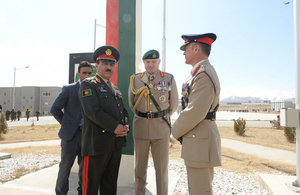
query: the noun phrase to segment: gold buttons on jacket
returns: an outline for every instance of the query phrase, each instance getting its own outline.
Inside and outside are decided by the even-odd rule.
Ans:
[[[104,132],[102,133],[106,132],[106,129],[105,129],[101,131]]]
[[[194,139],[196,137],[194,133],[192,136]]]

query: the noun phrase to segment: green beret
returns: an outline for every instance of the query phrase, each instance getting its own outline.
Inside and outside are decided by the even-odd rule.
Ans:
[[[150,50],[146,52],[143,56],[142,60],[147,59],[159,59],[159,52],[156,50]]]

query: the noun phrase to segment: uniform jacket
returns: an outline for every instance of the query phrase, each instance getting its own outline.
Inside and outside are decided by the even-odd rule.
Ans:
[[[114,85],[112,85],[114,89],[114,94],[107,85],[104,80],[103,81],[97,73],[96,76],[84,80],[81,85],[79,93],[79,98],[82,104],[84,123],[82,133],[82,156],[91,156],[98,155],[113,151],[114,150],[126,146],[126,137],[116,137],[116,133],[115,135],[114,132],[118,124],[126,124],[128,120],[128,114],[124,107],[123,102],[122,95],[118,88]]]
[[[133,121],[133,135],[135,138],[146,139],[159,139],[166,138],[170,137],[170,129],[167,123],[161,117],[157,118],[151,119],[144,118],[136,115],[136,111],[133,108],[135,103],[134,100],[134,96],[131,90],[130,85],[128,94],[129,98],[129,105],[135,114]],[[164,72],[161,74],[159,69],[153,81],[154,84],[160,82],[169,82],[171,85],[171,91],[165,90],[159,90],[152,88],[151,91],[156,101],[160,105],[161,110],[170,109],[168,114],[164,116],[169,120],[170,116],[177,110],[178,106],[178,93],[176,83],[172,74],[166,73]],[[150,84],[148,78],[146,74],[139,73],[135,75],[134,83],[134,87],[136,91],[137,90],[144,86]],[[141,101],[137,107],[137,111],[145,113],[148,111],[145,106],[145,96],[141,100]],[[150,98],[150,111],[154,112],[158,112],[154,104]],[[166,100],[162,102],[160,99],[161,96],[164,96]],[[135,98],[138,99],[139,95]]]
[[[219,166],[221,165],[221,141],[219,132],[215,121],[208,120],[204,120],[208,112],[212,112],[219,102],[220,86],[217,74],[207,59],[196,64],[197,68],[189,76],[186,81],[189,85],[187,99],[188,97],[188,103],[186,107],[182,112],[172,127],[172,131],[173,137],[177,139],[182,137],[182,151],[181,156],[185,161],[186,166],[197,167],[197,168]]]
[[[61,125],[61,126],[60,130],[58,134],[60,138],[66,141],[68,141],[72,139],[76,132],[78,128],[80,122],[82,118],[82,115],[80,102],[78,97],[78,93],[80,85],[79,81],[78,82],[67,85],[65,85],[60,93],[56,98],[52,106],[51,107],[50,112]]]

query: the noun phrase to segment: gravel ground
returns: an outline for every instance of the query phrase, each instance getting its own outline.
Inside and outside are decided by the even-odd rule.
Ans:
[[[269,195],[268,191],[262,189],[258,180],[258,173],[243,174],[239,174],[227,171],[221,168],[217,167],[215,170],[215,174],[213,184],[213,189],[214,195],[233,195],[237,194],[242,195]],[[8,159],[0,160],[0,180],[2,183],[19,177],[25,174],[57,164],[60,160],[60,156],[44,155],[23,154],[23,155],[16,156]],[[178,172],[179,178],[177,185],[173,194],[176,195],[188,195],[187,176],[186,169],[183,161],[174,160],[170,160],[169,165],[169,170],[174,170]],[[153,167],[153,162],[151,159],[149,162],[149,167]]]
[[[2,160],[0,160],[0,182],[3,183],[20,177],[25,174],[49,167],[60,162],[60,156],[46,155],[44,155],[22,154],[14,157]]]

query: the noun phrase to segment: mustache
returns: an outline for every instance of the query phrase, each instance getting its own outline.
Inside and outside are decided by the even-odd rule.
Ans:
[[[106,69],[107,72],[111,72],[111,70],[110,69]]]

